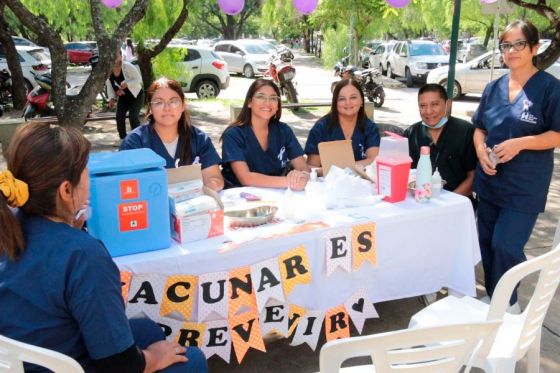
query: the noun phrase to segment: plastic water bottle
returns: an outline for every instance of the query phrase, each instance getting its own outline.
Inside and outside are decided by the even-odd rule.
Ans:
[[[440,174],[437,168],[431,178],[432,190],[431,197],[434,198],[439,198],[442,187],[442,179]]]
[[[420,153],[420,158],[417,165],[416,179],[415,200],[418,202],[428,202],[431,196],[432,167],[430,157],[430,146],[422,146]]]
[[[295,196],[292,190],[288,186],[288,188],[284,194],[283,203],[284,213],[283,211],[284,219],[287,220],[294,220],[295,216],[295,208],[296,208],[295,204],[296,204]]]

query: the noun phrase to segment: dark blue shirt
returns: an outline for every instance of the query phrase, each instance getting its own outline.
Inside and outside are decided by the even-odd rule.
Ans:
[[[183,149],[184,144],[179,139],[176,150],[175,157],[171,157],[162,141],[152,125],[147,124],[138,127],[128,134],[120,146],[120,150],[125,150],[143,148],[149,148],[165,159],[166,163],[166,168],[176,168],[176,160],[180,159]],[[201,164],[202,169],[219,164],[221,160],[212,143],[208,135],[201,130],[195,127],[191,127],[190,141],[191,147],[191,164]],[[185,165],[178,163],[179,166]]]
[[[223,135],[222,153],[223,161],[223,174],[229,186],[241,186],[231,167],[231,162],[240,161],[246,162],[250,171],[272,176],[280,176],[285,174],[290,161],[298,157],[303,156],[303,150],[292,130],[288,125],[282,122],[269,123],[268,142],[268,149],[264,150],[261,147],[256,136],[253,131],[251,125],[245,125],[228,128]]]
[[[473,124],[487,133],[486,143],[490,148],[508,139],[541,134],[550,130],[560,131],[560,82],[550,74],[540,70],[528,80],[522,90],[513,101],[509,103],[509,74],[502,77],[488,84],[483,93],[479,106],[472,119]],[[544,211],[549,187],[553,171],[554,149],[546,150],[523,150],[509,162],[497,165],[497,174],[493,176],[486,175],[478,164],[475,176],[474,189],[479,197],[500,206],[527,213],[536,213]]]
[[[305,154],[319,154],[318,144],[322,142],[344,140],[345,136],[337,120],[331,132],[327,128],[329,114],[316,122],[310,131],[308,137],[305,147]],[[355,160],[359,161],[367,158],[366,153],[369,148],[374,147],[379,147],[380,141],[380,137],[378,128],[376,124],[370,120],[366,118],[364,125],[364,132],[360,131],[357,124],[352,135],[352,146]]]
[[[98,360],[122,352],[134,344],[133,338],[125,312],[121,289],[119,270],[102,244],[86,233],[62,223],[57,223],[41,217],[20,215],[27,249],[13,262],[4,255],[0,256],[0,295],[1,303],[0,334],[27,343],[58,351],[75,359],[88,371],[95,370],[90,359]]]

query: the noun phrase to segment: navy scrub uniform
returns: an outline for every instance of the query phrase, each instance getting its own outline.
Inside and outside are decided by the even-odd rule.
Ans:
[[[344,140],[345,136],[339,123],[336,123],[332,131],[327,130],[327,124],[330,116],[328,115],[317,121],[310,131],[308,137],[305,147],[305,154],[319,154],[318,144],[322,142]],[[368,148],[375,147],[379,147],[380,143],[380,137],[378,128],[376,124],[367,118],[364,124],[364,132],[360,131],[357,124],[352,135],[352,146],[355,160],[359,161],[367,158],[366,153]]]
[[[478,163],[475,176],[474,189],[480,201],[477,216],[477,223],[487,292],[491,297],[498,281],[508,269],[526,260],[523,250],[529,238],[539,213],[544,210],[553,170],[554,149],[536,151],[523,150],[509,162],[497,165],[497,174],[493,176],[486,175]],[[478,108],[472,119],[474,126],[487,132],[486,144],[490,148],[508,139],[541,134],[550,130],[560,131],[560,81],[542,70],[532,76],[512,103],[509,102],[509,74],[488,84],[483,94]],[[513,293],[510,303],[517,302],[517,292]]]
[[[166,168],[173,168],[184,165],[177,163],[183,150],[183,145],[181,141],[178,142],[175,157],[171,157],[165,146],[152,125],[145,124],[133,130],[125,139],[120,146],[120,150],[125,150],[143,148],[149,148],[166,160]],[[191,164],[201,164],[202,169],[219,164],[221,160],[213,145],[209,136],[199,129],[195,127],[191,127]]]
[[[228,187],[236,187],[241,185],[231,167],[231,162],[240,161],[246,162],[250,171],[271,176],[282,176],[287,174],[288,168],[290,161],[298,157],[303,156],[303,150],[292,130],[288,125],[282,122],[274,122],[269,124],[268,141],[268,148],[266,151],[262,149],[255,134],[249,124],[228,128],[223,135],[222,153],[223,161],[223,175]]]

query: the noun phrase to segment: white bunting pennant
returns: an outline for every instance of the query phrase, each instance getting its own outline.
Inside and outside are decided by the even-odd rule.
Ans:
[[[215,272],[213,273],[204,274],[199,276],[198,287],[198,322],[227,319],[228,315],[229,296],[228,295],[228,284],[229,272]]]
[[[379,316],[373,305],[370,300],[365,289],[360,289],[351,296],[344,304],[345,308],[358,332],[360,334],[362,333],[363,327],[366,319],[371,318],[378,318]]]
[[[351,262],[352,251],[351,247],[352,239],[352,228],[344,228],[342,229],[334,229],[325,233],[325,252],[327,276],[329,276],[339,267],[346,272],[350,272],[352,260]]]
[[[284,303],[271,299],[267,303],[261,312],[259,317],[262,335],[265,336],[271,332],[275,332],[287,338],[288,333],[289,311],[290,307],[289,304]]]
[[[216,321],[211,321],[206,323],[206,331],[201,348],[208,360],[212,355],[217,355],[223,359],[226,363],[230,363],[231,350],[232,344],[230,332],[227,320],[218,320]]]
[[[294,336],[290,344],[290,345],[295,346],[299,345],[303,343],[307,343],[312,350],[315,351],[322,326],[324,320],[325,312],[323,311],[308,311],[306,315],[302,316],[294,333]]]
[[[282,279],[278,265],[278,261],[276,257],[271,259],[257,263],[251,266],[251,275],[253,287],[256,297],[259,314],[267,302],[271,298],[281,302],[285,301],[284,293],[282,283]]]
[[[165,286],[167,276],[159,274],[133,274],[128,293],[128,303],[126,309],[126,315],[130,318],[135,316],[140,313],[143,313],[151,319],[156,319],[160,317],[160,303],[163,298],[163,290]]]

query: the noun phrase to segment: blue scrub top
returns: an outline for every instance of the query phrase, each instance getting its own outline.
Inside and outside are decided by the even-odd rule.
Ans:
[[[303,150],[291,128],[286,124],[282,122],[269,123],[268,144],[268,149],[264,150],[261,147],[256,136],[253,131],[251,125],[247,124],[240,126],[228,128],[223,135],[222,151],[223,163],[223,174],[229,186],[241,186],[231,167],[231,162],[238,161],[246,162],[250,171],[272,176],[280,176],[285,174],[290,161],[298,157],[303,156]]]
[[[539,71],[530,78],[513,102],[509,103],[509,74],[502,77],[488,84],[483,93],[479,106],[472,119],[473,124],[487,133],[486,143],[490,147],[512,138],[542,134],[550,130],[560,131],[560,82],[547,72]],[[499,206],[527,213],[536,213],[544,211],[549,187],[553,171],[554,149],[540,151],[524,150],[510,161],[497,166],[497,174],[493,176],[486,175],[478,164],[475,176],[474,189],[479,197]]]
[[[136,149],[141,148],[149,148],[165,159],[166,163],[166,168],[176,168],[176,160],[180,159],[180,156],[183,150],[183,145],[181,141],[178,142],[175,157],[171,157],[157,133],[151,124],[147,123],[138,127],[128,134],[120,146],[120,150]],[[219,164],[221,160],[208,135],[201,130],[195,127],[191,127],[191,164],[201,164],[202,169]]]
[[[366,118],[364,125],[364,133],[356,126],[352,135],[352,146],[355,160],[359,161],[367,158],[366,155],[367,150],[372,147],[379,147],[380,143],[380,137],[377,125],[372,121]],[[318,144],[322,142],[335,141],[345,139],[342,129],[337,121],[332,131],[328,131],[327,126],[329,114],[315,123],[310,132],[305,147],[305,154],[319,154]]]
[[[57,351],[76,359],[86,371],[96,371],[90,359],[98,360],[122,352],[134,344],[122,297],[119,271],[102,243],[84,232],[62,223],[57,223],[38,216],[30,216],[20,213],[26,246],[25,250],[16,261],[12,261],[4,255],[0,256],[0,295],[1,303],[0,334],[27,343]]]

